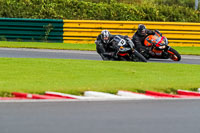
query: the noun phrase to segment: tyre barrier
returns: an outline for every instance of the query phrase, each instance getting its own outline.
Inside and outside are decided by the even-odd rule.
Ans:
[[[143,93],[131,92],[132,91],[119,90],[116,95],[114,94],[107,93],[103,92],[89,91],[85,91],[83,96],[80,96],[63,93],[57,92],[46,91],[44,95],[34,94],[24,93],[18,92],[14,92],[12,93],[13,97],[0,97],[0,101],[5,100],[19,100],[36,99],[40,99],[47,100],[45,99],[57,100],[55,99],[62,100],[127,100],[154,99],[187,99],[191,98],[194,99],[200,98],[200,92],[198,91],[179,90],[177,90],[177,94],[171,94],[159,92],[152,91],[148,91],[148,90]]]

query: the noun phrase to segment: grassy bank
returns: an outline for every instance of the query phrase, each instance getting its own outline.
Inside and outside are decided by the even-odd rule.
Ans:
[[[142,63],[128,62],[106,61],[73,60],[59,59],[36,59],[28,58],[30,59],[22,58],[0,58],[0,96],[9,96],[11,92],[15,91],[20,92],[25,92],[42,94],[46,91],[54,91],[81,95],[84,91],[88,90],[108,92],[115,93],[119,90],[128,90],[136,92],[141,92],[145,90],[151,90],[165,92],[173,92],[178,89],[183,89],[194,90],[200,87],[200,69],[199,65],[177,64],[155,63]]]
[[[60,49],[77,50],[88,50],[95,51],[96,49],[96,45],[94,44],[74,44],[58,43],[50,43],[34,42],[14,42],[0,41],[0,47],[17,48],[30,48],[47,49]],[[181,54],[198,55],[200,55],[200,47],[172,47],[174,48]]]

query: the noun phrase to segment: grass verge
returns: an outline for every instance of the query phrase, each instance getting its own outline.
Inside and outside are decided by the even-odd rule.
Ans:
[[[16,42],[4,41],[0,41],[0,47],[15,48],[27,48],[44,49],[58,49],[75,50],[90,50],[88,51],[96,50],[96,45],[94,44],[76,44],[60,43],[54,43],[38,42]]]
[[[142,92],[146,90],[149,90],[172,93],[179,89],[196,90],[200,85],[200,69],[199,65],[178,64],[154,63],[143,63],[129,62],[107,61],[74,60],[62,59],[50,59],[18,58],[0,58],[0,96],[10,96],[10,93],[14,91],[21,92],[25,92],[41,94],[47,91],[54,91],[73,94],[80,95],[85,91],[89,90],[96,91],[100,91],[104,92],[115,93],[119,90],[127,90],[137,92]]]
[[[29,48],[46,49],[58,49],[75,50],[88,50],[92,51],[96,50],[96,45],[94,44],[74,44],[58,43],[53,43],[37,42],[12,42],[4,41],[0,41],[0,47],[15,48]],[[196,55],[200,55],[200,47],[172,47],[174,48],[181,54]]]
[[[200,47],[172,47],[175,49],[181,54],[190,55],[200,55]]]

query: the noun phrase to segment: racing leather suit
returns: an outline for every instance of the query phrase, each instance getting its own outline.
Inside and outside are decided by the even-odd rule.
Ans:
[[[137,51],[141,53],[142,51],[146,51],[149,50],[148,47],[145,46],[144,43],[145,38],[149,35],[154,35],[155,33],[156,32],[146,29],[146,34],[145,35],[141,35],[138,31],[133,35],[132,40],[132,41],[135,45]]]
[[[134,45],[130,38],[128,36],[116,35],[112,35],[109,37],[109,41],[108,43],[104,43],[101,38],[101,34],[99,35],[98,36],[95,42],[96,46],[96,50],[98,54],[102,57],[103,60],[108,60],[109,58],[113,58],[115,59],[119,57],[116,55],[118,50],[118,47],[113,44],[112,41],[115,36],[118,36],[126,40],[127,42],[127,44],[128,42],[133,49]]]

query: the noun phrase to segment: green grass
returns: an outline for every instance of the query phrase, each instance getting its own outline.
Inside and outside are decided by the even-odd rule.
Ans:
[[[115,93],[119,90],[128,90],[136,92],[142,92],[145,90],[150,90],[166,92],[174,92],[178,89],[183,89],[194,90],[200,87],[200,70],[199,65],[176,64],[156,63],[145,63],[123,62],[98,61],[76,60],[54,59],[28,59],[6,58],[0,58],[0,96],[11,96],[12,91],[35,93],[41,94],[47,91],[55,91],[80,95],[87,90],[99,91]],[[95,44],[76,44],[54,43],[25,42],[12,42],[0,41],[0,47],[19,48],[27,48],[50,49],[59,49],[82,50],[96,50]],[[172,47],[182,54],[200,55],[200,47]]]
[[[18,58],[0,58],[0,96],[10,96],[10,93],[14,91],[21,92],[25,92],[42,94],[46,91],[54,91],[67,93],[81,95],[84,91],[88,90],[115,93],[119,90],[128,90],[136,92],[142,92],[145,90],[151,90],[165,92],[173,92],[178,89],[194,90],[200,87],[200,69],[199,65],[178,64],[154,63],[143,63],[129,62],[107,61],[99,61],[79,60],[57,59],[50,59]]]
[[[172,47],[175,49],[180,53],[182,54],[191,55],[200,55],[200,47]]]
[[[0,41],[0,47],[15,48],[28,48],[45,49],[61,49],[78,50],[96,50],[96,45],[94,44],[74,44],[58,43],[54,43],[38,42],[16,42],[4,41]]]
[[[0,47],[17,48],[29,48],[46,49],[60,49],[77,50],[88,50],[92,51],[96,50],[96,45],[94,44],[74,44],[58,43],[53,43],[37,42],[14,42],[0,41]],[[174,48],[181,54],[198,55],[200,55],[200,47],[172,47]]]

